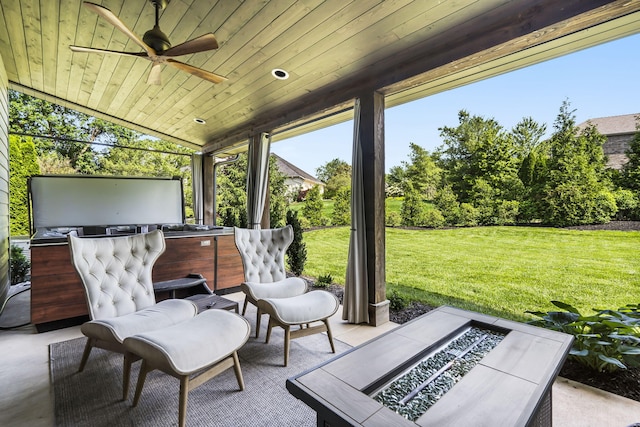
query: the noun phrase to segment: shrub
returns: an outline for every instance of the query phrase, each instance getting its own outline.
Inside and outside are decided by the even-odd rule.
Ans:
[[[388,298],[390,302],[390,309],[395,311],[399,311],[407,307],[408,303],[406,299],[401,295],[399,294],[397,290],[393,290],[389,293]]]
[[[530,324],[570,334],[575,338],[569,357],[590,368],[599,372],[613,372],[619,369],[640,367],[640,305],[629,305],[616,311],[610,310],[601,310],[591,316],[583,316],[577,309],[570,305],[559,301],[551,301],[555,306],[565,311],[536,312],[526,311],[540,318],[529,322]]]
[[[351,193],[349,187],[343,187],[338,189],[334,198],[334,208],[331,220],[332,224],[337,226],[342,225],[349,225],[351,222],[351,214],[350,209]]]
[[[617,220],[633,220],[637,218],[637,210],[639,202],[637,197],[632,190],[625,189],[619,189],[614,192],[615,201],[618,208],[618,210],[616,217]]]
[[[460,211],[458,225],[463,226],[476,226],[478,223],[478,213],[476,208],[472,204],[468,203],[462,203],[460,206]]]
[[[426,205],[422,200],[422,196],[409,185],[405,193],[405,197],[402,204],[400,213],[402,225],[411,226],[422,225],[424,214],[426,209]]]
[[[10,263],[11,285],[19,284],[26,281],[29,271],[30,267],[30,263],[26,256],[23,253],[20,247],[15,245],[11,245],[10,258],[11,256]]]
[[[287,262],[289,269],[294,275],[299,276],[303,272],[307,257],[306,245],[303,241],[302,228],[301,223],[298,219],[297,212],[289,210],[286,215],[286,220],[287,224],[292,226],[294,235],[293,241],[287,250]]]
[[[437,192],[434,201],[435,206],[439,209],[448,225],[454,225],[459,222],[460,210],[460,206],[458,202],[457,197],[450,186],[446,186]]]
[[[421,225],[428,227],[434,228],[438,228],[442,227],[445,223],[445,219],[439,209],[434,208],[429,210],[423,215],[423,219]]]
[[[394,211],[392,212],[387,212],[385,218],[385,225],[389,227],[396,227],[400,225],[402,219],[399,213]]]
[[[307,218],[312,226],[321,225],[322,215],[323,203],[319,188],[318,186],[313,186],[307,193],[306,197],[302,211],[303,215]]]
[[[504,200],[496,207],[496,211],[495,213],[496,217],[495,222],[496,225],[514,225],[518,216],[519,210],[519,202],[514,200]]]
[[[333,279],[331,275],[329,274],[324,274],[326,275],[321,275],[317,278],[316,285],[316,286],[321,287],[326,287],[332,284],[333,283]]]

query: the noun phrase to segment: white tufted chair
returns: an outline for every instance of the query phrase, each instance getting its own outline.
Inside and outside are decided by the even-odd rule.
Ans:
[[[93,346],[124,354],[123,387],[123,400],[127,398],[131,363],[138,359],[124,349],[123,342],[126,337],[171,326],[192,318],[197,314],[197,306],[190,301],[177,299],[172,299],[156,303],[152,279],[152,269],[157,259],[165,251],[165,241],[162,231],[158,230],[149,233],[119,237],[83,238],[69,235],[68,240],[71,256],[71,261],[81,278],[85,291],[91,320],[81,326],[82,333],[88,338],[80,365],[79,371],[83,371]]]
[[[242,314],[246,313],[247,304],[251,303],[257,307],[256,331],[256,339],[259,335],[260,325],[262,311],[257,302],[262,299],[269,298],[287,298],[303,294],[308,290],[305,281],[297,277],[286,277],[285,262],[286,251],[293,240],[293,228],[289,225],[282,228],[261,230],[234,228],[235,242],[242,259],[245,280],[241,285],[241,290],[246,294]]]

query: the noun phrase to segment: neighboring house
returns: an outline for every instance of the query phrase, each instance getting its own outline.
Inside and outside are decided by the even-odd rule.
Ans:
[[[286,176],[285,184],[288,188],[287,193],[296,196],[302,191],[310,190],[313,186],[319,186],[320,192],[323,195],[325,184],[313,176],[275,154],[270,154],[275,158],[278,169]]]
[[[614,169],[620,170],[624,164],[628,161],[626,154],[637,130],[636,125],[636,118],[640,117],[640,113],[591,119],[577,126],[581,129],[583,129],[590,124],[595,125],[599,132],[608,138],[603,147],[604,153],[608,158],[607,166]]]

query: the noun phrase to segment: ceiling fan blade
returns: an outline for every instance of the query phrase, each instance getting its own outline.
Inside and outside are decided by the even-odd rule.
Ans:
[[[170,48],[161,54],[164,56],[178,56],[200,52],[216,49],[219,47],[215,37],[211,32],[190,40]]]
[[[161,70],[162,68],[160,63],[156,62],[154,62],[150,71],[149,76],[148,74],[147,84],[160,85],[161,83]]]
[[[75,52],[96,53],[113,54],[129,56],[142,57],[147,57],[147,52],[138,52],[140,53],[131,52],[117,51],[87,47],[75,46],[72,45],[68,47]]]
[[[147,55],[152,56],[156,55],[156,52],[134,33],[114,14],[109,9],[97,4],[85,1],[83,2],[84,6],[105,19],[116,28],[126,35],[147,52]]]
[[[168,58],[164,62],[176,68],[189,73],[193,75],[214,83],[220,83],[228,79],[227,78],[207,71],[172,59]]]

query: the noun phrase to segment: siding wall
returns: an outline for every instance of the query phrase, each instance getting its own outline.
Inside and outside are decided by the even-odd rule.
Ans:
[[[616,169],[620,170],[622,167],[628,160],[626,153],[630,146],[630,144],[633,139],[635,134],[631,133],[630,134],[612,135],[607,136],[607,141],[604,143],[603,148],[604,153],[608,158],[607,166]]]
[[[8,80],[2,57],[0,57],[0,311],[4,305],[10,285],[9,268],[10,239],[9,218],[9,145],[8,139],[9,117],[8,88]]]

